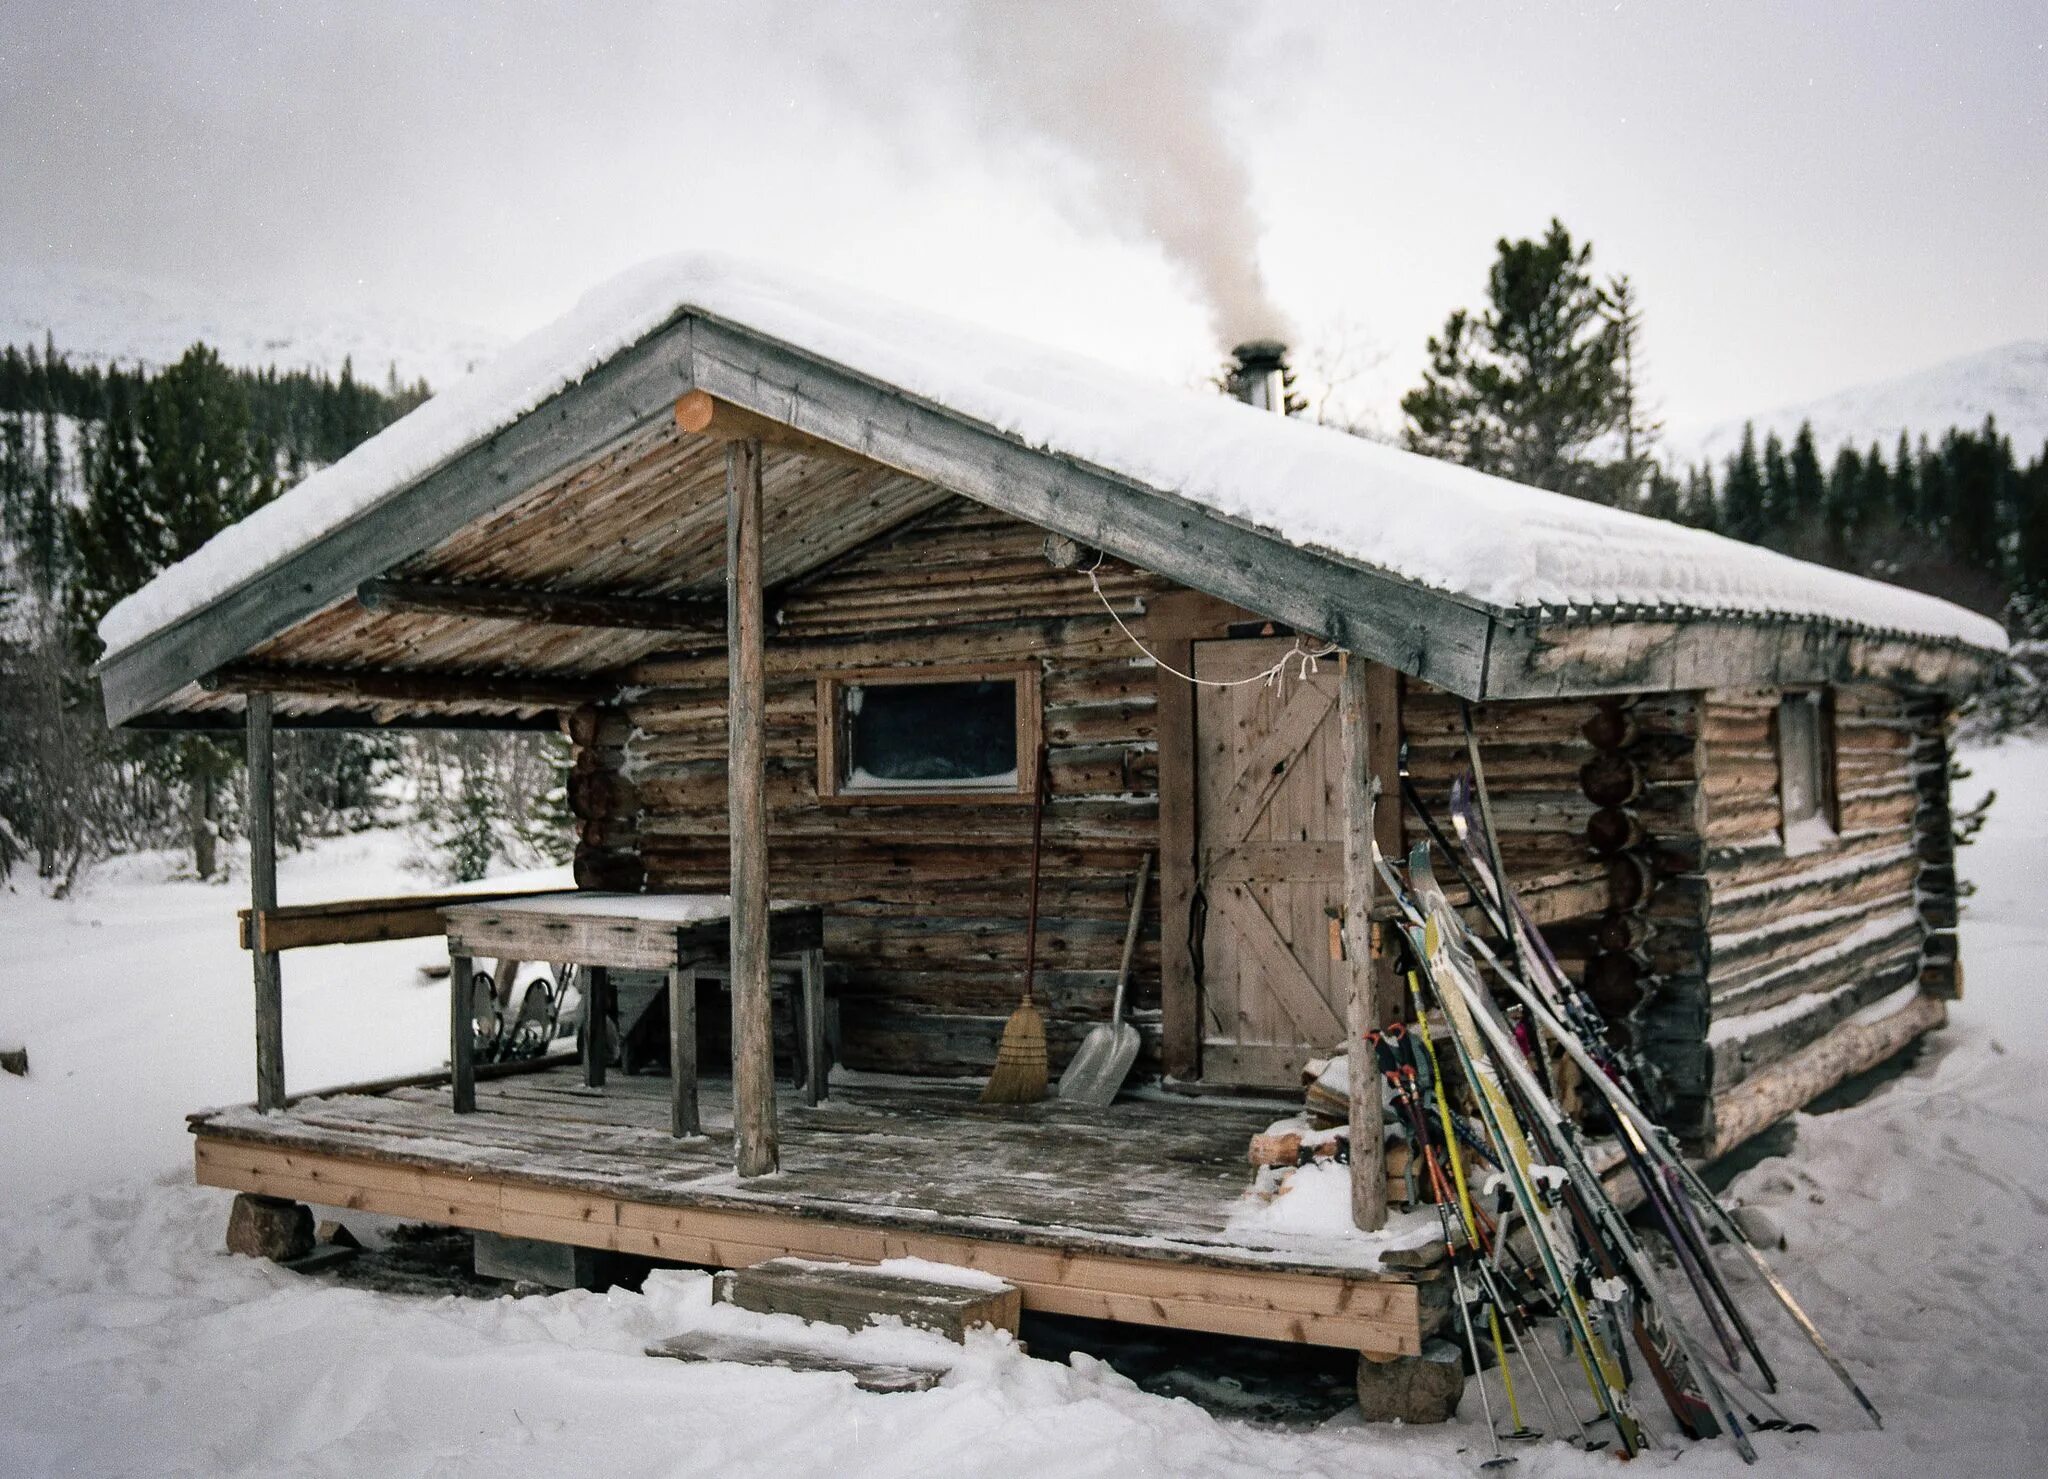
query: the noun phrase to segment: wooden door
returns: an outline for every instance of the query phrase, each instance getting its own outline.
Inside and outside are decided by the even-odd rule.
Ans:
[[[1335,946],[1343,892],[1342,787],[1338,665],[1325,660],[1319,672],[1282,681],[1195,690],[1196,882],[1207,905],[1200,931],[1202,1078],[1209,1083],[1296,1088],[1303,1063],[1343,1045],[1347,983]],[[1195,642],[1192,669],[1198,678],[1226,682],[1264,670],[1293,648],[1291,638]]]

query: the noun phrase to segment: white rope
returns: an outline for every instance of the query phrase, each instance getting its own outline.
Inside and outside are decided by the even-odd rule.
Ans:
[[[1311,651],[1304,646],[1299,635],[1295,636],[1293,648],[1267,669],[1247,677],[1234,680],[1205,680],[1175,668],[1149,649],[1128,626],[1103,591],[1098,576],[1101,560],[1099,556],[1097,563],[1085,571],[1098,598],[1127,639],[1159,668],[1191,684],[1216,688],[1229,688],[1256,683],[1276,685],[1282,682],[1290,665],[1295,665],[1298,682],[1318,672],[1320,659],[1335,655],[1341,650],[1334,643],[1320,651]]]

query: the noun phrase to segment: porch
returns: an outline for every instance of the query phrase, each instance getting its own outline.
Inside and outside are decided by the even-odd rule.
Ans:
[[[1414,1355],[1448,1310],[1428,1249],[1393,1252],[1384,1267],[1380,1251],[1431,1240],[1398,1224],[1384,1235],[1283,1233],[1245,1224],[1246,1139],[1276,1117],[1275,1105],[1244,1099],[1149,1097],[1092,1110],[1052,1101],[1026,1107],[982,1106],[971,1084],[856,1076],[815,1107],[785,1088],[776,1109],[782,1133],[780,1173],[743,1179],[733,1171],[731,1091],[721,1080],[703,1085],[704,1136],[671,1136],[668,1079],[660,1076],[615,1077],[601,1091],[587,1088],[575,1066],[557,1063],[479,1081],[476,1113],[455,1114],[445,1076],[306,1096],[266,1115],[246,1106],[192,1115],[198,1181],[227,1189],[699,1265],[736,1268],[781,1255],[862,1261],[911,1256],[984,1269],[1018,1285],[1028,1310],[1346,1348],[1382,1356]]]

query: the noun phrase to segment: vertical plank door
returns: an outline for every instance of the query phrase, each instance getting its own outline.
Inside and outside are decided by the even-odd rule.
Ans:
[[[1333,658],[1303,678],[1291,669],[1283,683],[1197,688],[1195,725],[1198,883],[1208,904],[1201,934],[1202,1078],[1209,1083],[1293,1088],[1307,1059],[1328,1054],[1346,1041],[1347,980],[1336,945],[1344,891],[1342,749],[1338,714],[1339,666]],[[1217,682],[1243,678],[1267,668],[1295,646],[1291,638],[1214,641],[1194,643],[1194,675]]]

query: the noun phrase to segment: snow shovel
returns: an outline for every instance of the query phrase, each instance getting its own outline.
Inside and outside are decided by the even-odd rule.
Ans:
[[[1064,1101],[1102,1107],[1111,1104],[1120,1089],[1141,1047],[1139,1033],[1122,1018],[1153,860],[1147,852],[1138,872],[1109,1022],[1091,1028],[1059,1080],[1058,1097]]]

